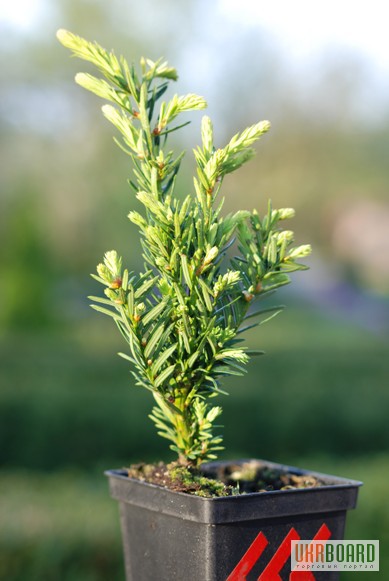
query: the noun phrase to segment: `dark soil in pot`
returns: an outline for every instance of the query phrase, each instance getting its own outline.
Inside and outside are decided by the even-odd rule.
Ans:
[[[167,488],[171,490],[204,497],[212,497],[229,496],[248,493],[319,487],[325,484],[317,476],[292,472],[278,468],[271,467],[260,461],[250,460],[243,463],[224,463],[211,467],[205,466],[198,469],[191,466],[183,466],[177,463],[166,464],[161,462],[156,464],[136,464],[127,469],[128,477]]]

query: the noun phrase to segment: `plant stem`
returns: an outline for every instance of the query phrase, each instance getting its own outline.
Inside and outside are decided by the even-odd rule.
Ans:
[[[180,456],[180,462],[187,463],[188,447],[191,440],[191,436],[190,419],[188,415],[187,407],[186,402],[187,395],[186,392],[180,395],[175,401],[175,406],[182,412],[175,414],[175,427],[177,435],[178,445],[183,452]]]

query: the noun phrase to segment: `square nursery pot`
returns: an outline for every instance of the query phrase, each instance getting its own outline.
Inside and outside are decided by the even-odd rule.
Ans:
[[[237,495],[228,497],[204,498],[170,490],[129,478],[124,470],[114,470],[105,472],[109,479],[111,496],[119,502],[127,581],[291,581],[335,581],[339,577],[337,572],[291,573],[290,564],[291,540],[306,539],[312,540],[343,539],[346,511],[355,507],[360,482],[263,461],[256,461],[272,469],[284,470],[299,475],[312,474],[326,484],[317,488],[294,489]],[[202,466],[204,473],[232,462],[215,462]],[[248,460],[233,462],[239,465]]]

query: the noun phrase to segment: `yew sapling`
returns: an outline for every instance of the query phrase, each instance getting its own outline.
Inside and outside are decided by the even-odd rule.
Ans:
[[[310,245],[293,247],[293,232],[282,228],[283,221],[294,216],[293,208],[274,210],[270,202],[265,216],[261,219],[256,210],[223,215],[220,191],[224,177],[239,168],[254,156],[253,144],[271,127],[268,121],[261,121],[236,134],[223,149],[214,147],[212,120],[204,115],[201,125],[201,145],[194,150],[197,172],[194,182],[194,194],[181,199],[175,193],[176,178],[184,152],[178,155],[166,148],[169,134],[187,124],[180,121],[181,116],[189,111],[206,109],[206,100],[195,94],[175,95],[168,101],[161,100],[169,83],[177,80],[177,71],[161,60],[141,59],[139,70],[114,54],[65,30],[58,30],[58,40],[77,56],[94,64],[103,79],[84,72],[76,75],[77,83],[110,103],[103,106],[103,114],[121,134],[121,140],[114,140],[132,160],[133,174],[130,184],[144,208],[143,214],[132,210],[128,217],[139,229],[143,251],[144,272],[136,274],[125,269],[116,251],[108,251],[93,277],[104,286],[104,297],[90,297],[96,310],[112,318],[129,347],[129,352],[119,354],[130,363],[136,384],[152,392],[156,404],[150,416],[162,437],[168,439],[180,462],[195,465],[214,458],[222,446],[222,437],[214,433],[221,408],[210,403],[221,392],[220,383],[225,376],[242,374],[251,355],[259,354],[242,345],[241,334],[278,313],[283,307],[253,308],[253,304],[289,282],[289,272],[307,268],[297,261],[311,252]]]

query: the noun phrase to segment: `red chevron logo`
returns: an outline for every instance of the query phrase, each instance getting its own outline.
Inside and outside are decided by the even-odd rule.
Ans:
[[[281,543],[273,556],[256,581],[283,581],[280,575],[281,570],[282,570],[291,554],[291,541],[302,539],[294,527],[292,527]],[[266,536],[260,532],[229,576],[226,581],[246,581],[248,575],[260,558],[268,543]],[[304,572],[292,571],[289,577],[289,581],[315,581],[315,577],[312,572]],[[325,523],[319,529],[313,540],[328,540],[332,534]]]

